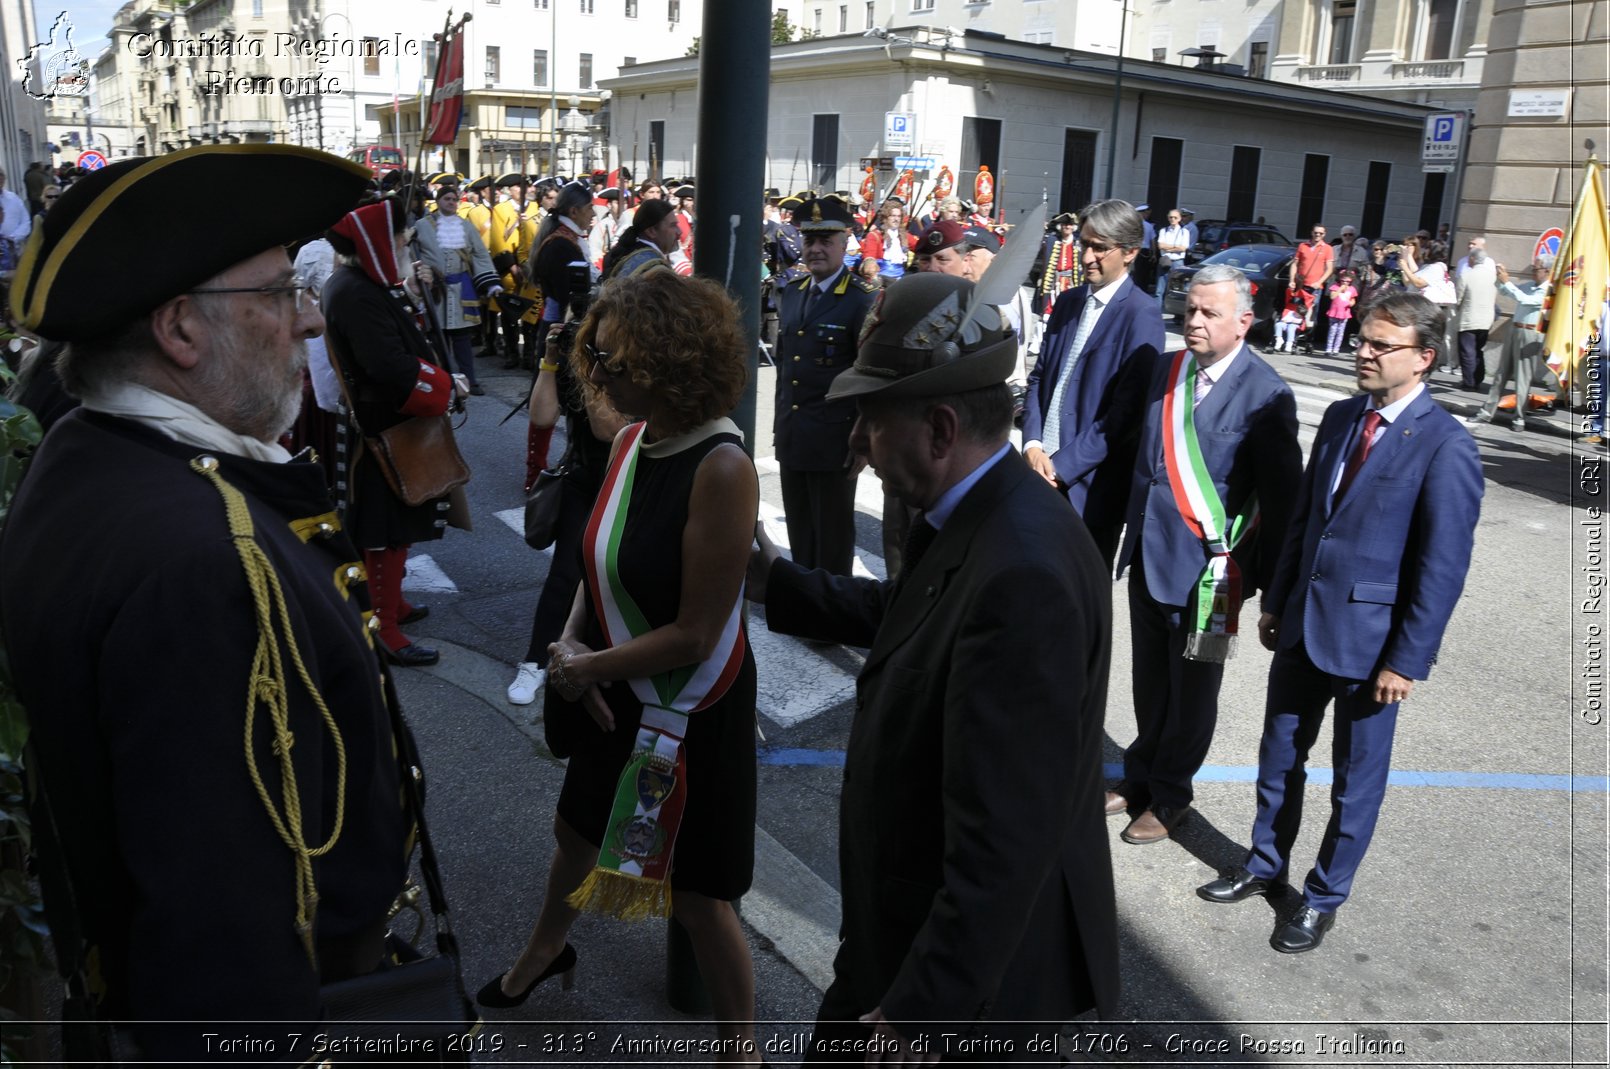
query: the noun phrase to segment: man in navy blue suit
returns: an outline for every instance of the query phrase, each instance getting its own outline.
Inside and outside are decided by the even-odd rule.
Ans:
[[[1120,837],[1135,846],[1162,842],[1190,811],[1193,778],[1205,759],[1214,734],[1225,658],[1232,652],[1242,598],[1267,587],[1275,569],[1301,471],[1295,400],[1289,385],[1243,341],[1253,321],[1250,283],[1237,269],[1218,264],[1197,271],[1186,294],[1185,349],[1160,363],[1152,381],[1128,505],[1126,534],[1118,562],[1119,574],[1130,567],[1129,597],[1136,737],[1124,754],[1124,780],[1105,796],[1107,815],[1139,811]]]
[[[1034,470],[1062,492],[1081,515],[1110,567],[1118,546],[1148,382],[1166,340],[1158,305],[1131,281],[1129,272],[1143,243],[1143,222],[1129,202],[1105,199],[1081,210],[1081,260],[1086,282],[1059,296],[1049,317],[1038,360],[1028,377],[1023,426],[1024,456]]]
[[[1270,675],[1251,850],[1245,864],[1197,890],[1206,901],[1227,903],[1270,892],[1283,883],[1301,819],[1307,758],[1329,703],[1334,701],[1332,811],[1298,911],[1271,936],[1275,950],[1293,954],[1315,949],[1332,926],[1370,841],[1385,791],[1398,706],[1428,674],[1468,571],[1484,485],[1478,452],[1466,430],[1430,398],[1423,381],[1435,365],[1445,313],[1422,296],[1396,293],[1364,309],[1355,359],[1357,382],[1366,395],[1335,403],[1323,418],[1279,568],[1261,600],[1260,641],[1275,653]]]

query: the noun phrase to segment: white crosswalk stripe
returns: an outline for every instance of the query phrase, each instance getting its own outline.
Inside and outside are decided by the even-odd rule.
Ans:
[[[406,591],[457,593],[459,588],[454,583],[428,554],[416,554],[408,558],[406,564],[406,572],[401,588]]]

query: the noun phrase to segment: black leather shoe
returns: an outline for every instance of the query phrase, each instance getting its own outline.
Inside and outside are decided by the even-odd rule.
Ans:
[[[560,975],[562,990],[570,990],[573,986],[577,955],[572,946],[567,942],[558,957],[518,995],[506,995],[502,989],[502,981],[505,974],[500,974],[491,980],[477,993],[476,1002],[483,1007],[501,1009],[518,1007],[526,1001],[537,986],[554,975]]]
[[[422,605],[413,605],[410,612],[397,621],[400,626],[407,626],[426,619],[430,614],[430,607]]]
[[[415,667],[433,665],[439,662],[439,652],[433,648],[414,643],[393,651],[380,642],[380,647],[383,656],[388,663],[396,666]]]
[[[1269,895],[1283,885],[1277,881],[1253,876],[1241,865],[1226,872],[1224,876],[1197,888],[1197,895],[1206,901],[1225,904],[1237,903],[1256,895]]]
[[[1292,954],[1307,952],[1319,947],[1325,935],[1335,923],[1335,912],[1324,913],[1305,903],[1289,921],[1275,931],[1271,938],[1271,946],[1281,953]]]

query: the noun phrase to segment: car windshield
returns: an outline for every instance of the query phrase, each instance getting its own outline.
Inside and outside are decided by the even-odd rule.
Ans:
[[[1201,260],[1202,266],[1213,264],[1224,264],[1251,273],[1264,273],[1278,266],[1284,260],[1290,258],[1291,253],[1285,250],[1260,248],[1247,246],[1228,249]]]

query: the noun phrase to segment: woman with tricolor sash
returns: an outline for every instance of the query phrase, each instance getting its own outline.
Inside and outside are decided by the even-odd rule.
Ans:
[[[725,416],[740,398],[746,375],[745,346],[733,301],[713,282],[652,270],[607,283],[579,328],[573,358],[577,374],[591,382],[630,423],[618,434],[583,540],[583,578],[563,634],[550,648],[545,716],[547,738],[570,758],[558,804],[555,848],[542,909],[527,945],[512,968],[483,987],[477,1001],[494,1009],[519,1005],[548,976],[569,978],[577,957],[565,936],[583,908],[628,919],[675,914],[690,934],[729,1061],[758,1060],[752,1041],[753,971],[747,943],[732,904],[751,886],[755,811],[755,669],[744,631],[741,591],[758,504],[757,478],[737,427]]]

